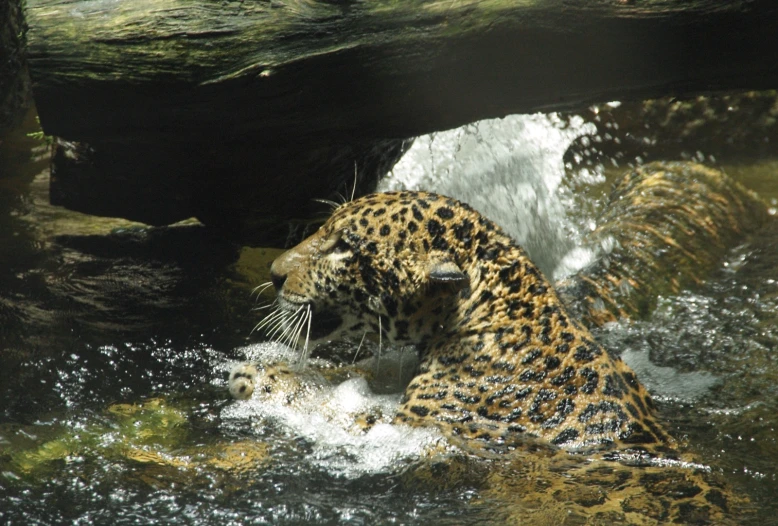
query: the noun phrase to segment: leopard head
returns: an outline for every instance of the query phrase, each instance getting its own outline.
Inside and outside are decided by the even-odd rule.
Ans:
[[[417,192],[401,192],[372,195],[341,205],[318,231],[276,259],[271,266],[271,279],[276,289],[279,311],[310,316],[310,340],[317,341],[349,336],[358,338],[367,333],[378,333],[389,341],[401,344],[418,343],[444,324],[443,318],[450,316],[460,294],[467,294],[471,278],[460,262],[467,260],[460,247],[447,238],[444,222],[454,219],[457,202],[438,196]]]

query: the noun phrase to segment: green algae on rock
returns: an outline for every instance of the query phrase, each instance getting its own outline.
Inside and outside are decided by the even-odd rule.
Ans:
[[[78,463],[88,465],[93,462],[113,464],[119,462],[133,469],[122,470],[123,476],[154,484],[179,480],[183,482],[206,475],[235,474],[260,468],[268,461],[269,446],[261,441],[251,440],[219,441],[205,445],[193,443],[189,418],[192,407],[160,398],[152,398],[136,403],[119,403],[109,406],[103,413],[76,425],[65,425],[48,440],[35,447],[9,449],[10,461],[7,467],[20,478],[28,481],[45,480],[45,475],[61,463]],[[160,470],[165,472],[160,480]],[[82,467],[83,472],[88,472],[88,468]]]

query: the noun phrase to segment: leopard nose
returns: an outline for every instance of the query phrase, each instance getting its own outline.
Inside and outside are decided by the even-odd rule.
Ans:
[[[270,277],[273,284],[277,292],[280,291],[287,278],[287,274],[276,273],[271,267]]]
[[[287,262],[289,252],[286,252],[273,261],[270,268],[270,278],[277,292],[279,292],[287,279],[289,266]]]

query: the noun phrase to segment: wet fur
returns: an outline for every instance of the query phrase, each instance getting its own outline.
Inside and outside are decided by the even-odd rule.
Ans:
[[[497,226],[465,204],[449,198],[422,192],[374,194],[340,206],[318,232],[277,259],[271,269],[280,299],[290,310],[306,304],[312,306],[314,326],[319,313],[340,320],[333,334],[359,337],[367,331],[380,332],[383,339],[398,344],[415,344],[422,358],[419,373],[408,387],[395,421],[413,425],[438,425],[457,435],[500,441],[519,435],[539,437],[564,448],[659,445],[672,441],[655,418],[653,402],[632,371],[618,358],[607,353],[581,324],[570,318],[550,284],[518,245]]]

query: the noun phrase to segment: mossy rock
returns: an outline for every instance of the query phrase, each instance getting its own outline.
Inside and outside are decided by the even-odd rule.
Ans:
[[[269,445],[260,441],[250,440],[221,440],[204,444],[194,444],[189,418],[190,408],[184,403],[171,402],[161,398],[154,398],[135,403],[119,403],[111,405],[100,415],[85,424],[63,428],[53,438],[34,448],[10,451],[10,460],[15,472],[28,481],[45,480],[45,474],[62,463],[69,463],[77,459],[81,462],[96,460],[123,463],[132,468],[126,471],[127,476],[156,485],[163,479],[165,483],[190,481],[208,474],[214,475],[225,474],[236,475],[260,469],[269,461]]]

